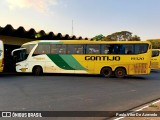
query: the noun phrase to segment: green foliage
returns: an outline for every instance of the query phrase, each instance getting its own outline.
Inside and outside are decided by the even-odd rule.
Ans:
[[[92,40],[101,41],[99,40],[108,41],[140,41],[141,40],[139,36],[136,35],[132,36],[132,33],[128,31],[120,31],[122,32],[117,32],[113,33],[110,35],[106,36],[106,37],[101,34],[96,36],[92,38]]]
[[[128,31],[122,31],[120,32],[116,32],[110,35],[106,36],[104,40],[107,41],[140,41],[140,37],[139,37],[136,35],[132,36],[132,33]]]
[[[160,39],[151,39],[147,41],[150,41],[152,44],[152,48],[155,49],[160,49]]]
[[[104,40],[105,36],[104,37],[101,33],[100,35],[98,35],[92,38],[92,39],[97,41]]]
[[[134,35],[134,37],[133,35],[129,41],[141,41],[140,37],[136,35]]]

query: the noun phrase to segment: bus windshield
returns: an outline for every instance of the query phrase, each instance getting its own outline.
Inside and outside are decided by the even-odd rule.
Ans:
[[[29,44],[27,45],[22,45],[21,49],[22,48],[25,48],[26,50],[26,56],[27,58],[29,54],[35,45],[36,44]]]
[[[21,48],[14,51],[14,58],[16,62],[20,62],[26,60],[27,59],[29,54],[35,45],[36,44],[30,44],[26,45],[22,45]]]

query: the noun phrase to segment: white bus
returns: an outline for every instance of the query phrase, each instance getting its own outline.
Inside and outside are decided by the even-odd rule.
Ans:
[[[4,46],[3,41],[0,40],[0,72],[3,72],[4,62]]]

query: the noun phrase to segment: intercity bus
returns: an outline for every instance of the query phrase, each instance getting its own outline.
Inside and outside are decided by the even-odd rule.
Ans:
[[[152,49],[152,53],[151,64],[151,69],[160,69],[160,49]]]
[[[100,74],[105,77],[110,77],[112,74],[119,78],[129,75],[150,74],[150,65],[152,50],[151,43],[147,41],[112,41],[108,42],[104,41],[77,40],[40,40],[36,41],[30,42],[23,44],[21,48],[13,50],[12,54],[16,59],[16,72],[28,72],[36,74],[34,75],[39,75],[43,73],[55,73],[90,74]]]
[[[0,40],[0,72],[3,72],[4,62],[4,46],[3,41]]]

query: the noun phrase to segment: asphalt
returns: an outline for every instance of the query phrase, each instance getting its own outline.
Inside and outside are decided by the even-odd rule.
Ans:
[[[94,75],[79,75],[57,74],[45,74],[42,76],[34,76],[30,74],[18,74],[10,73],[0,74],[0,111],[124,111],[129,110],[142,105],[146,103],[159,98],[160,97],[159,93],[160,89],[160,71],[152,71],[150,75],[130,76],[126,77],[122,79],[118,79],[114,77],[110,78],[104,78],[100,76]],[[59,117],[55,119],[60,119]]]

